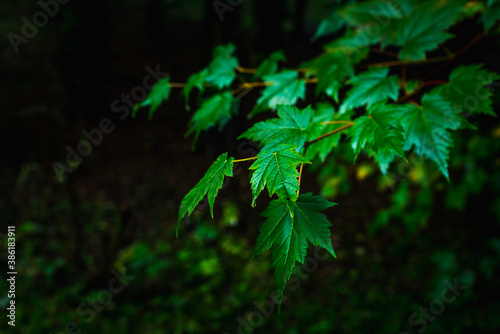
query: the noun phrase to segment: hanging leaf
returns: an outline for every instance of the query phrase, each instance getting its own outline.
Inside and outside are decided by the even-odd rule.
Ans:
[[[326,216],[319,212],[332,206],[337,205],[319,196],[313,196],[311,192],[300,195],[296,201],[280,198],[271,202],[262,215],[267,218],[260,230],[260,232],[252,258],[272,247],[272,263],[275,268],[275,278],[278,290],[278,298],[281,304],[282,297],[286,282],[290,277],[296,262],[304,263],[309,241],[316,246],[320,246],[336,257],[330,237],[331,233],[329,229],[331,225]]]
[[[224,46],[219,46],[215,48],[213,55],[213,59],[211,63],[208,68],[208,72],[206,76],[205,81],[210,84],[215,86],[219,89],[229,86],[233,81],[236,76],[235,70],[238,66],[238,62],[236,58],[232,56],[235,50],[234,45],[230,44]]]
[[[237,108],[233,108],[234,99],[229,92],[225,92],[214,95],[205,101],[203,103],[200,108],[194,114],[191,120],[187,134],[188,135],[195,133],[195,142],[201,132],[208,129],[218,124],[219,130],[223,128],[227,122],[231,119],[232,115],[236,113]]]
[[[258,123],[241,135],[238,139],[244,138],[251,139],[258,142],[269,149],[282,144],[290,144],[297,147],[297,151],[300,151],[306,141],[309,127],[313,119],[314,113],[310,106],[302,110],[294,106],[284,105],[277,105],[278,118],[271,119],[263,122]]]
[[[261,96],[258,100],[255,108],[254,108],[249,116],[252,116],[260,112],[270,109],[275,109],[277,105],[283,104],[284,105],[294,105],[298,99],[303,99],[305,95],[305,84],[304,80],[299,79],[296,71],[290,70],[284,70],[276,74],[268,75],[264,76],[264,81],[269,84],[262,92]]]
[[[349,134],[351,138],[351,145],[356,156],[365,148],[371,156],[372,154],[379,164],[381,171],[385,174],[390,163],[397,155],[406,161],[403,150],[404,140],[404,130],[399,123],[401,115],[405,111],[405,107],[401,107],[397,105],[388,105],[381,103],[369,108],[369,115],[358,117]]]
[[[402,116],[401,124],[405,130],[406,134],[404,150],[408,150],[414,145],[416,153],[420,156],[426,156],[430,159],[434,160],[445,177],[449,179],[447,159],[449,155],[449,148],[452,143],[451,136],[448,130],[454,130],[458,128],[463,120],[455,108],[440,95],[437,92],[425,94],[422,98],[422,106],[417,106],[409,104],[405,105],[405,112]]]
[[[148,116],[148,120],[152,120],[151,119],[157,109],[164,101],[168,100],[170,94],[171,88],[169,84],[170,78],[171,77],[167,76],[158,81],[153,87],[150,93],[146,99],[140,103],[135,105],[132,111],[132,118],[135,118],[137,113],[139,109],[143,107],[150,106]]]
[[[229,154],[225,153],[216,158],[217,159],[211,166],[203,177],[189,193],[183,198],[179,212],[178,225],[177,223],[176,235],[178,235],[178,230],[180,221],[186,214],[189,216],[201,200],[207,195],[211,216],[213,219],[213,205],[219,189],[221,189],[225,176],[233,177],[233,158],[226,156]]]
[[[388,77],[389,69],[387,68],[373,68],[350,79],[349,83],[353,85],[353,88],[347,93],[347,97],[342,104],[340,108],[340,113],[365,105],[369,107],[374,104],[388,99],[397,100],[399,91],[399,78],[394,75]]]
[[[275,74],[278,68],[278,62],[282,62],[286,61],[286,58],[284,53],[280,50],[279,50],[272,53],[269,58],[264,60],[258,68],[256,73],[253,79],[262,78],[267,75]]]
[[[251,165],[249,169],[254,171],[251,178],[252,196],[252,206],[255,206],[256,199],[262,190],[267,187],[270,197],[276,192],[278,196],[290,199],[296,199],[299,188],[297,165],[310,162],[304,158],[295,150],[295,146],[286,144],[282,144],[271,148],[264,147],[258,155],[256,161]]]

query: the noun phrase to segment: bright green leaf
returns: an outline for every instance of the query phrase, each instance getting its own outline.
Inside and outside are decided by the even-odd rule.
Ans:
[[[195,140],[196,140],[200,132],[208,129],[217,124],[221,130],[227,122],[231,119],[232,115],[236,112],[236,108],[233,108],[234,99],[230,93],[231,92],[225,92],[214,95],[202,103],[201,107],[194,114],[191,120],[187,134],[195,133]]]
[[[261,78],[267,75],[273,74],[277,71],[278,67],[278,62],[282,61],[286,61],[286,58],[283,52],[284,51],[279,50],[272,53],[269,58],[264,60],[258,68],[254,78]]]
[[[300,195],[296,201],[292,201],[282,198],[272,201],[269,206],[262,214],[266,219],[261,229],[252,258],[272,247],[272,263],[275,268],[275,278],[278,290],[278,297],[280,301],[287,281],[290,277],[296,261],[304,262],[308,246],[308,239],[313,245],[322,247],[335,257],[335,253],[331,242],[329,226],[331,225],[326,216],[319,212],[336,204],[318,196],[314,196],[310,193]]]
[[[226,156],[229,154],[225,153],[216,158],[217,159],[211,166],[203,177],[189,193],[183,198],[179,212],[176,234],[178,234],[179,223],[186,214],[189,216],[201,200],[207,195],[211,216],[213,219],[213,205],[219,189],[221,189],[225,176],[233,177],[233,158]]]
[[[315,75],[318,81],[316,89],[316,93],[324,92],[328,96],[333,97],[337,103],[338,101],[338,93],[343,84],[345,78],[354,74],[354,70],[351,62],[348,57],[343,54],[336,52],[326,52],[315,59],[302,65],[304,67],[308,69],[308,73]]]
[[[405,105],[405,112],[402,116],[401,123],[406,132],[405,144],[404,149],[407,150],[414,146],[416,153],[420,156],[424,155],[436,162],[439,168],[445,177],[449,180],[448,169],[448,164],[449,148],[452,143],[451,136],[448,130],[455,130],[460,126],[462,119],[456,109],[440,95],[434,92],[425,94],[422,98],[422,107],[409,104]]]
[[[258,123],[241,135],[238,139],[243,138],[251,139],[258,142],[263,146],[267,146],[268,149],[281,144],[290,144],[296,146],[298,151],[302,148],[307,138],[307,133],[308,129],[311,124],[314,115],[313,110],[309,107],[301,110],[294,106],[284,105],[277,105],[278,114],[278,118],[271,119],[263,122]]]
[[[404,140],[404,130],[399,124],[400,118],[405,109],[396,105],[377,104],[369,109],[369,115],[360,117],[355,120],[355,124],[349,133],[351,140],[351,144],[356,156],[364,149],[368,150],[370,155],[374,155],[382,172],[385,174],[390,163],[397,156],[405,159],[403,150]]]
[[[293,145],[282,144],[271,148],[264,147],[258,155],[256,161],[248,168],[254,171],[251,178],[252,196],[252,206],[255,206],[256,199],[262,190],[267,186],[270,198],[275,193],[284,198],[293,199],[297,198],[297,192],[299,189],[297,165],[303,163],[311,163],[298,153]]]
[[[322,20],[315,33],[312,39],[313,41],[323,36],[334,34],[338,31],[345,25],[346,21],[340,16],[336,10],[326,18]]]
[[[393,75],[388,77],[389,69],[387,68],[373,68],[356,76],[348,82],[354,86],[348,93],[346,98],[340,108],[340,113],[343,113],[348,110],[364,105],[370,106],[378,102],[383,101],[389,98],[395,101],[398,97],[399,89],[399,78]]]
[[[208,73],[205,79],[206,82],[215,86],[220,89],[230,85],[236,76],[235,70],[238,66],[238,62],[236,58],[231,55],[235,52],[235,47],[231,44],[224,46],[218,46],[214,51],[213,55],[213,59],[211,63],[208,68]]]
[[[250,116],[268,109],[275,109],[277,105],[283,104],[286,105],[294,105],[298,99],[304,99],[305,95],[305,81],[298,78],[297,72],[292,70],[284,70],[278,73],[264,76],[264,81],[270,84],[263,90],[260,98],[258,99],[256,107],[252,111]]]
[[[171,77],[167,76],[158,81],[153,87],[147,98],[143,101],[135,105],[132,111],[132,117],[135,118],[138,110],[142,107],[150,106],[148,117],[149,120],[151,120],[153,115],[156,110],[161,104],[164,101],[168,100],[170,94],[171,88],[169,84],[170,78]]]
[[[426,59],[425,53],[435,49],[442,43],[453,36],[445,30],[455,23],[457,15],[466,1],[426,1],[417,5],[414,10],[398,22],[394,30],[393,40],[389,40],[387,44],[393,44],[402,48],[399,53],[400,59],[407,61],[418,61]]]
[[[203,69],[203,70],[190,76],[184,88],[183,89],[183,93],[185,101],[185,104],[186,110],[190,110],[189,103],[188,105],[189,101],[190,94],[193,88],[197,87],[201,94],[202,93],[204,89],[203,84],[205,81],[208,74],[208,69]]]

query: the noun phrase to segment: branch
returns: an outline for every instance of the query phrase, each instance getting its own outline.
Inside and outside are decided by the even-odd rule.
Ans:
[[[462,54],[475,44],[485,36],[485,32],[482,32],[477,35],[456,53],[454,55],[453,53],[449,55],[449,60],[439,66],[431,72],[425,76],[422,80],[424,81],[436,74],[450,63],[456,58]]]
[[[365,66],[372,67],[384,67],[399,66],[403,65],[420,64],[426,64],[448,60],[453,57],[457,56],[453,54],[450,55],[442,56],[439,57],[429,58],[425,60],[413,61],[405,61],[399,60],[382,62],[376,63],[368,64]]]
[[[313,143],[317,142],[334,134],[344,130],[351,127],[356,123],[354,122],[349,122],[349,124],[347,124],[341,127],[329,132],[314,139],[306,143],[304,146],[306,148],[313,144]]]
[[[184,88],[186,85],[186,83],[174,83],[170,82],[172,83],[168,83],[169,86],[175,88]]]

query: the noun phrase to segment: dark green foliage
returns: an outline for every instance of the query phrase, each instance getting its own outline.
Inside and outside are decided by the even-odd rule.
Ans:
[[[362,2],[350,1],[344,6],[334,3],[332,12],[321,23],[313,39],[334,34],[338,36],[323,46],[323,52],[312,59],[304,61],[297,69],[280,68],[278,63],[287,61],[282,51],[274,52],[255,69],[241,68],[233,54],[235,50],[231,44],[216,48],[209,66],[189,78],[182,95],[188,100],[192,89],[197,88],[202,98],[201,107],[195,112],[189,125],[188,134],[194,133],[196,139],[202,132],[216,125],[221,129],[237,112],[237,102],[252,89],[261,88],[260,94],[248,116],[270,111],[277,115],[253,125],[240,136],[258,142],[262,148],[258,156],[237,161],[257,159],[249,168],[251,172],[252,206],[256,205],[256,198],[266,187],[270,196],[278,196],[262,214],[267,218],[262,227],[254,255],[272,247],[272,262],[276,269],[276,282],[281,296],[296,261],[303,262],[307,246],[306,239],[333,252],[329,239],[328,220],[317,212],[332,205],[320,196],[299,195],[303,164],[328,161],[328,157],[343,162],[363,155],[373,158],[386,179],[382,186],[393,188],[398,180],[393,177],[390,165],[410,165],[411,172],[407,177],[423,185],[418,202],[422,211],[406,217],[408,226],[422,226],[433,203],[428,179],[423,176],[431,167],[423,163],[414,165],[415,159],[425,158],[434,163],[447,181],[451,179],[449,169],[450,151],[453,147],[453,132],[457,130],[470,131],[475,128],[468,117],[478,114],[494,115],[492,86],[500,76],[479,64],[454,67],[446,80],[429,80],[446,65],[473,46],[483,35],[477,37],[454,53],[444,44],[455,37],[449,30],[460,21],[475,19],[489,31],[498,19],[498,2],[468,3],[462,0],[442,1],[437,0],[388,2],[376,0]],[[181,203],[180,218],[190,213],[208,191],[211,212],[214,199],[225,175],[230,175],[229,165],[233,160],[224,155],[224,162],[218,160]],[[404,187],[394,194],[394,211],[383,211],[378,217],[376,226],[381,226],[408,207],[409,199]],[[315,85],[316,99],[302,110],[296,106],[306,98],[306,85]],[[364,162],[356,173],[360,181],[374,173],[375,168]],[[157,95],[169,97],[153,89],[150,99],[155,101],[151,113],[156,109],[159,99]],[[370,62],[373,53],[390,58],[386,61]],[[429,73],[426,68],[437,62],[445,63]],[[217,180],[209,192],[208,180]],[[439,175],[434,173],[431,180],[439,180]],[[440,54],[429,59],[429,52]],[[224,166],[224,173],[213,166]],[[414,70],[420,66],[426,73]]]

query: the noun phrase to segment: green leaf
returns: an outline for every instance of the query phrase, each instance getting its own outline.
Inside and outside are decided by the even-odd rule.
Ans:
[[[132,111],[132,117],[135,118],[137,113],[139,109],[143,107],[150,106],[148,117],[148,120],[151,120],[153,115],[156,110],[161,104],[164,101],[168,100],[170,94],[171,88],[169,84],[170,78],[171,77],[167,76],[158,81],[153,87],[150,93],[146,99],[139,103],[135,105]]]
[[[270,109],[275,109],[277,105],[283,104],[284,105],[294,105],[299,98],[304,100],[305,92],[305,81],[298,78],[297,72],[292,70],[284,70],[276,74],[268,75],[264,76],[264,81],[269,83],[270,85],[263,90],[260,98],[258,99],[257,104],[250,114],[249,116],[252,116],[260,112]]]
[[[455,23],[457,17],[465,1],[427,1],[416,6],[414,10],[402,19],[397,22],[394,30],[393,39],[387,43],[402,47],[399,53],[400,59],[407,61],[418,61],[426,59],[425,53],[435,49],[442,43],[453,36],[453,35],[445,31]]]
[[[417,89],[419,89],[421,84],[419,80],[413,79],[407,81],[404,87],[405,93],[408,94],[412,93]]]
[[[337,10],[335,10],[326,18],[322,20],[315,33],[312,39],[313,41],[323,36],[334,34],[338,31],[345,25],[346,21],[338,14]]]
[[[461,66],[454,69],[450,75],[450,81],[446,84],[435,87],[432,91],[438,93],[450,102],[460,112],[467,112],[468,114],[483,113],[491,115],[496,115],[492,108],[492,99],[493,93],[486,86],[491,84],[496,80],[500,80],[500,76],[496,73],[481,69],[482,65],[475,65]]]
[[[316,94],[323,92],[328,96],[332,97],[337,102],[339,101],[338,97],[338,93],[343,84],[345,78],[354,75],[354,70],[351,62],[348,57],[341,53],[337,52],[326,52],[315,59],[302,65],[304,67],[308,69],[308,73],[314,75],[318,81],[316,89]]]
[[[233,107],[234,99],[230,92],[225,92],[214,95],[202,103],[201,107],[194,114],[191,120],[187,134],[195,133],[195,142],[201,131],[206,130],[215,125],[219,126],[220,131],[230,119],[234,113],[236,113],[237,109]]]
[[[486,9],[483,14],[480,18],[480,20],[483,25],[485,30],[489,30],[494,24],[500,20],[500,1],[489,1]]]
[[[201,200],[207,195],[211,216],[213,219],[213,205],[219,189],[221,190],[225,176],[233,177],[233,162],[234,158],[230,157],[228,159],[227,153],[223,153],[217,159],[211,166],[203,177],[189,193],[183,198],[179,212],[178,222],[176,231],[176,235],[178,235],[179,224],[182,218],[187,214],[189,216]]]
[[[406,132],[405,144],[404,149],[407,150],[414,146],[416,153],[420,156],[424,155],[436,162],[439,168],[445,177],[449,180],[448,169],[448,163],[449,149],[452,143],[451,136],[448,130],[455,130],[460,126],[462,119],[456,109],[439,94],[435,92],[424,94],[421,101],[422,105],[421,107],[409,104],[405,105],[405,112],[402,116],[401,123]]]
[[[279,50],[272,53],[269,58],[264,60],[259,67],[258,66],[257,72],[254,77],[255,79],[264,77],[264,76],[268,75],[273,74],[277,71],[278,67],[278,62],[282,61],[286,61],[286,58],[283,52],[284,51]]]
[[[318,212],[337,204],[328,201],[320,196],[313,196],[312,193],[300,194],[296,202],[281,198],[271,202],[261,215],[267,218],[260,230],[255,249],[251,259],[272,247],[272,263],[275,268],[275,278],[278,290],[278,298],[281,304],[282,295],[285,289],[286,282],[290,277],[296,261],[303,263],[307,252],[308,240],[315,246],[320,246],[336,257],[330,237],[331,233],[329,229],[331,225],[326,216]]]
[[[249,169],[254,171],[251,178],[252,196],[252,206],[255,206],[256,199],[262,190],[267,186],[270,198],[276,192],[278,196],[290,199],[296,199],[299,188],[297,165],[303,163],[311,163],[304,158],[295,150],[295,146],[286,144],[282,144],[271,148],[264,147],[258,155],[256,161],[251,165]]]
[[[399,124],[401,113],[405,111],[404,107],[396,105],[377,104],[368,109],[369,115],[360,117],[355,120],[355,124],[352,128],[349,134],[351,138],[351,145],[356,156],[364,149],[368,150],[370,155],[374,155],[383,174],[385,174],[390,163],[394,160],[396,155],[406,160],[403,152],[404,138],[404,130]]]
[[[380,29],[380,21],[389,21],[392,19],[398,19],[402,18],[402,13],[391,1],[376,1],[370,1],[358,3],[354,3],[343,8],[339,13],[350,25],[355,26],[369,24],[378,24],[378,28]]]
[[[337,113],[330,103],[319,103],[314,110],[315,114],[313,119],[313,123],[310,129],[308,140],[312,140],[328,133],[342,126],[342,124],[322,124],[322,122],[333,121],[351,121],[351,115],[349,112],[342,114]],[[335,148],[337,147],[342,133],[338,132],[312,144],[307,148],[306,157],[309,161],[318,156],[321,161],[324,162],[329,153]]]
[[[343,114],[346,110],[350,110],[363,105],[367,105],[368,107],[378,102],[384,101],[389,98],[395,101],[398,97],[399,89],[399,77],[395,75],[388,77],[389,69],[387,68],[373,68],[356,76],[350,79],[349,83],[353,85],[353,88],[347,93],[347,97],[341,106],[339,112]]]
[[[205,81],[208,74],[208,68],[207,70],[206,68],[201,71],[190,76],[187,82],[185,87],[183,89],[183,93],[185,101],[185,106],[186,110],[190,110],[189,104],[189,100],[190,94],[193,88],[197,87],[201,94],[202,93],[204,89],[203,84]]]
[[[224,46],[219,46],[215,48],[213,55],[213,59],[211,63],[208,68],[208,73],[205,79],[206,82],[210,84],[215,86],[220,89],[230,85],[236,76],[235,70],[238,66],[238,62],[236,58],[232,56],[235,49],[234,45],[230,44]]]
[[[271,119],[263,122],[258,123],[241,135],[238,139],[245,138],[257,141],[263,146],[267,146],[268,149],[281,144],[290,144],[297,147],[297,151],[300,151],[307,139],[308,129],[311,124],[314,114],[313,110],[309,106],[303,110],[301,110],[294,106],[284,105],[277,105],[278,114],[278,118]]]

